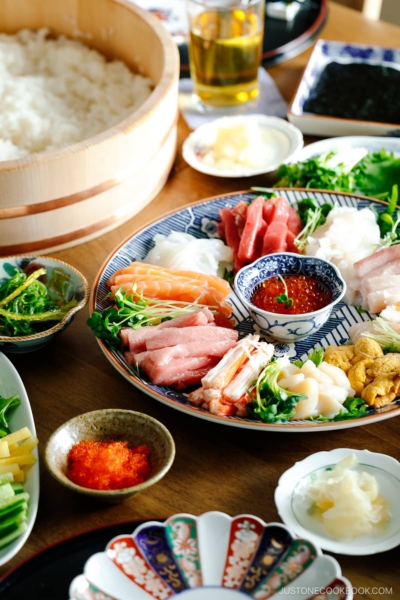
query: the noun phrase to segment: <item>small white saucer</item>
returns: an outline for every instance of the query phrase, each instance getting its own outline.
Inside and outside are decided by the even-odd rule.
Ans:
[[[400,545],[400,508],[398,502],[400,494],[400,463],[388,455],[370,452],[366,450],[355,450],[343,448],[327,452],[316,453],[297,463],[281,476],[275,494],[275,503],[282,521],[300,537],[304,536],[324,550],[345,555],[370,555],[389,550]],[[321,524],[309,515],[306,507],[295,501],[296,493],[300,486],[305,485],[310,481],[311,474],[321,472],[327,468],[332,467],[342,459],[354,453],[359,463],[357,470],[366,472],[376,477],[380,492],[389,502],[392,515],[386,529],[374,535],[366,535],[358,537],[351,541],[341,542],[326,533]]]
[[[283,119],[259,114],[227,116],[207,123],[198,128],[188,136],[183,145],[183,157],[187,163],[195,169],[203,173],[220,177],[247,177],[272,172],[284,163],[290,162],[303,147],[304,143],[302,134],[300,130]],[[223,170],[207,163],[199,158],[200,154],[212,148],[219,127],[229,122],[233,124],[237,121],[243,122],[245,120],[256,120],[265,135],[270,135],[275,140],[271,144],[271,155],[268,161],[261,165],[254,167],[239,165],[233,170],[229,169]]]

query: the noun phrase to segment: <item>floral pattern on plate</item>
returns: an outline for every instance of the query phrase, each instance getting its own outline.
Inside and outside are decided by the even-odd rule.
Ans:
[[[130,535],[119,536],[109,542],[105,553],[94,554],[87,562],[85,568],[85,578],[99,590],[117,600],[152,600],[163,600],[181,593],[189,598],[197,588],[215,590],[214,596],[219,598],[218,590],[225,590],[225,596],[250,596],[258,600],[265,600],[277,592],[287,588],[295,600],[305,600],[307,596],[296,597],[289,588],[298,584],[309,588],[321,590],[341,576],[339,564],[333,558],[321,555],[320,550],[306,540],[296,539],[284,525],[277,523],[266,524],[260,519],[251,515],[242,515],[232,518],[220,512],[210,512],[197,517],[187,514],[176,514],[163,523],[152,521],[142,524]],[[101,600],[95,597],[82,600]],[[352,595],[348,595],[345,600],[351,600]]]

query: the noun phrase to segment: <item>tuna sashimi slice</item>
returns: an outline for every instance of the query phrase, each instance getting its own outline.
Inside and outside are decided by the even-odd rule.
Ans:
[[[145,340],[155,335],[159,330],[167,328],[179,328],[191,326],[204,326],[214,321],[214,314],[206,307],[203,309],[193,313],[185,315],[163,322],[156,326],[147,327],[137,330],[130,328],[125,328],[121,329],[121,338],[123,346],[130,346],[130,350],[134,351],[133,345],[138,344],[142,344],[145,350]]]
[[[295,237],[302,231],[303,227],[301,220],[295,208],[291,207],[289,207],[289,213],[287,222],[288,230],[293,233]]]
[[[288,201],[283,197],[279,197],[274,200],[273,210],[272,208],[271,218],[269,222],[271,224],[274,222],[278,222],[282,223],[286,225],[288,220],[289,214],[289,209],[290,207]]]
[[[235,218],[231,211],[227,208],[224,208],[219,211],[219,214],[224,224],[225,233],[225,237],[227,245],[232,249],[234,257],[234,269],[235,273],[242,268],[244,264],[238,257],[238,253],[240,242],[240,238],[237,225],[236,226]]]
[[[286,239],[288,230],[287,225],[281,222],[272,222],[268,227],[263,241],[262,254],[264,256],[270,254],[286,251],[287,247]]]
[[[240,242],[238,253],[239,259],[246,262],[250,261],[254,253],[257,239],[257,235],[262,225],[263,219],[263,206],[265,202],[263,197],[259,196],[248,206],[246,222]]]
[[[152,337],[147,340],[146,345],[146,350],[154,350],[174,346],[178,344],[186,344],[192,342],[204,342],[211,341],[215,342],[228,339],[236,341],[238,338],[238,331],[222,327],[199,326],[197,327],[173,328],[163,331],[159,331],[157,335]]]
[[[189,370],[182,374],[178,381],[174,382],[174,388],[179,390],[201,384],[201,379],[206,375],[209,370],[215,366],[219,360],[219,358],[214,358],[207,366],[194,370]]]
[[[160,367],[153,364],[151,360],[149,360],[142,364],[142,369],[149,377],[152,383],[156,385],[172,385],[180,380],[185,373],[189,371],[194,371],[215,364],[215,357],[202,356],[204,357],[195,357],[176,360],[173,361],[167,366]]]
[[[140,367],[144,360],[150,359],[155,365],[160,366],[167,365],[172,361],[177,359],[186,358],[197,356],[216,356],[221,357],[225,355],[228,350],[236,344],[236,340],[234,338],[218,341],[212,340],[208,341],[192,342],[185,344],[179,344],[150,351],[142,352],[136,355],[136,360]]]
[[[294,242],[295,240],[295,234],[291,231],[288,229],[286,237],[286,241],[287,247],[286,251],[289,252],[296,253],[300,253],[298,248],[297,247]]]
[[[388,248],[383,249],[359,261],[354,264],[355,270],[358,277],[362,278],[370,272],[383,266],[390,262],[400,260],[400,245],[395,245]]]

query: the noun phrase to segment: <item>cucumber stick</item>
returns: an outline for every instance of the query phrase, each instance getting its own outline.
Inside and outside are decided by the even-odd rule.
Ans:
[[[14,482],[14,478],[12,473],[0,474],[0,549],[13,541],[21,535],[27,530],[28,506],[29,494],[24,492],[23,486],[19,483]]]

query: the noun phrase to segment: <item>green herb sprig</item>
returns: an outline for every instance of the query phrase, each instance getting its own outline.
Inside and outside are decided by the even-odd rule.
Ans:
[[[92,329],[96,337],[101,338],[114,348],[122,351],[122,343],[119,334],[122,327],[130,327],[135,330],[147,326],[156,325],[164,321],[200,310],[205,306],[196,302],[167,301],[147,298],[137,292],[134,283],[129,293],[122,287],[118,288],[114,295],[110,292],[107,297],[112,298],[114,304],[101,312],[97,311],[93,312],[87,323]],[[211,309],[218,307],[207,306]]]
[[[278,304],[283,304],[285,309],[288,309],[294,305],[294,301],[292,297],[291,299],[288,294],[288,290],[287,285],[283,277],[279,274],[277,276],[282,282],[284,286],[284,292],[279,295],[275,299]]]

